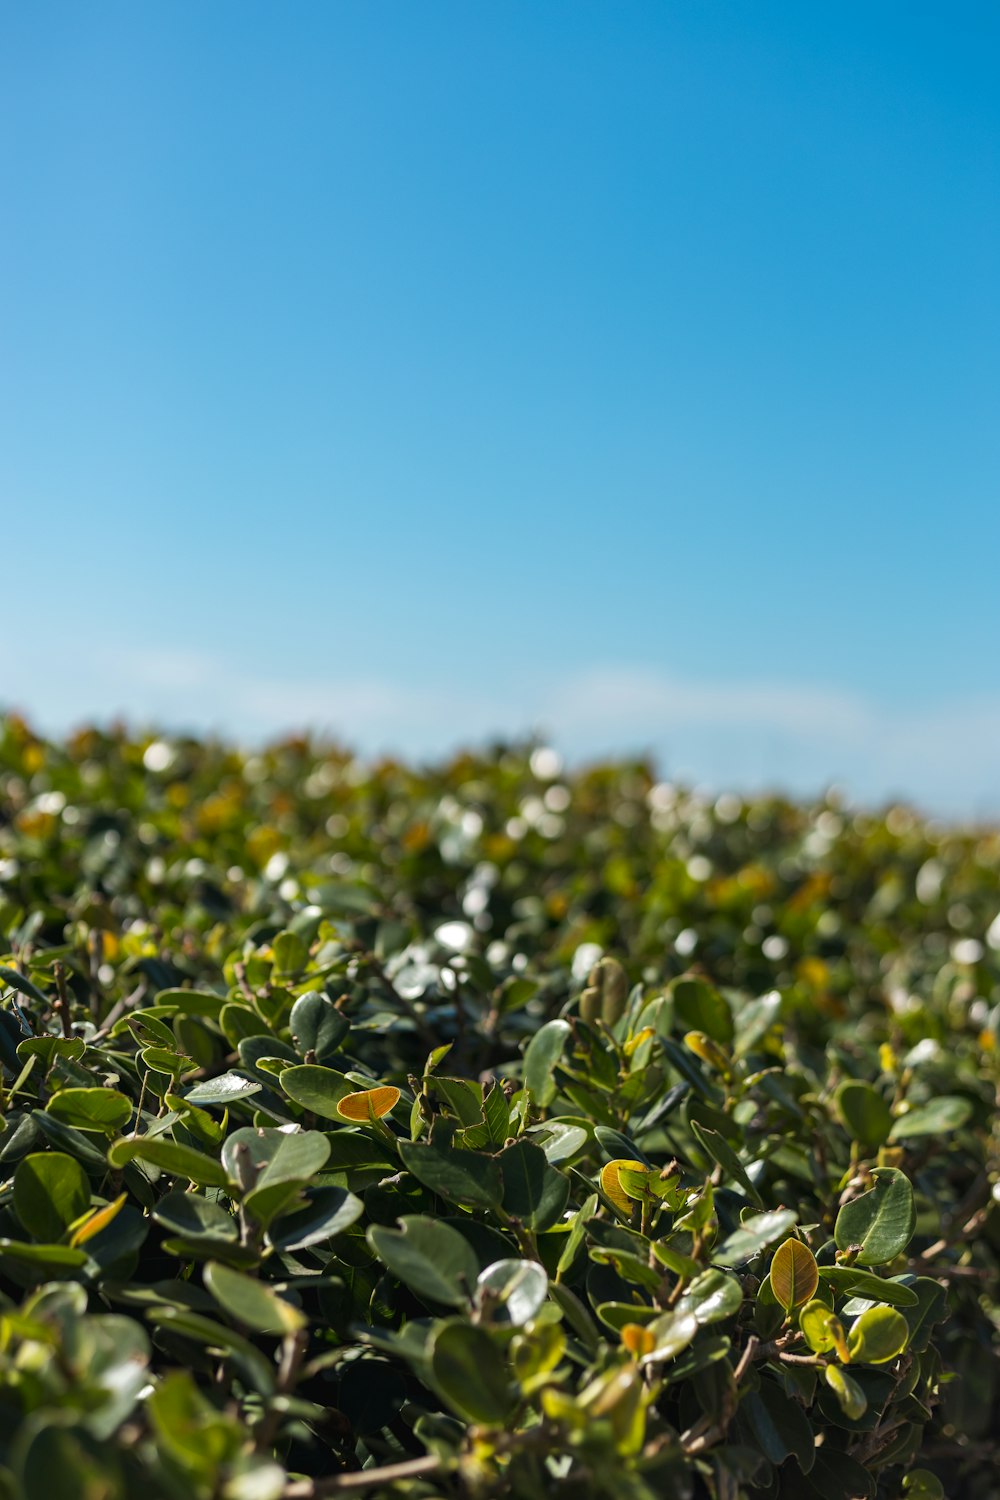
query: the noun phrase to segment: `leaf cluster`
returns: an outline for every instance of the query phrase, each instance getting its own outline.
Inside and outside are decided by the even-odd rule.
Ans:
[[[997,1010],[997,835],[934,829],[898,807],[877,818],[838,805],[722,798],[713,806],[633,764],[566,774],[548,751],[512,747],[421,772],[392,762],[366,768],[332,747],[292,740],[251,756],[217,744],[87,731],[58,746],[11,717],[0,727],[0,1498],[85,1494],[109,1500],[303,1500],[350,1491],[445,1500],[574,1497],[927,1500],[992,1494],[997,1370]]]

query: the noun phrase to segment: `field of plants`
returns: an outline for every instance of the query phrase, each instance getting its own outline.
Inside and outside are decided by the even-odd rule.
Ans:
[[[930,824],[908,810],[693,795],[638,761],[569,772],[546,746],[504,746],[432,767],[376,762],[297,738],[248,754],[222,743],[89,730],[53,744],[13,716],[0,723],[0,1500],[299,1500],[353,1494],[424,1500],[855,1500],[989,1500],[997,1494],[1000,1195],[996,1127],[1000,1053],[1000,831]]]

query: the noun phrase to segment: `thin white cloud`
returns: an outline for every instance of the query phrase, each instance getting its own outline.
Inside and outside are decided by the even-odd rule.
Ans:
[[[873,719],[871,708],[861,698],[832,689],[767,682],[753,683],[696,683],[674,676],[625,667],[601,669],[575,675],[557,690],[550,705],[554,721],[569,731],[615,725],[642,733],[662,733],[665,729],[695,726],[726,728],[764,728],[824,739],[831,735],[854,739],[871,731]]]
[[[392,750],[427,756],[491,736],[543,732],[571,756],[652,751],[671,773],[680,772],[718,786],[782,785],[814,791],[835,778],[865,800],[904,794],[941,811],[977,814],[1000,810],[1000,699],[989,697],[923,705],[904,712],[856,694],[814,683],[698,681],[629,664],[605,666],[516,689],[441,681],[432,674],[403,682],[354,674],[304,679],[241,671],[217,653],[88,642],[83,637],[65,643],[59,652],[17,651],[0,641],[0,705],[20,706],[54,731],[85,719],[125,715],[131,722],[213,730],[253,739],[307,726],[367,751]]]

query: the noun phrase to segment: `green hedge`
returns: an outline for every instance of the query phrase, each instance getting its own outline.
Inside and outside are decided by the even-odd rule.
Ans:
[[[903,807],[858,814],[833,795],[811,807],[774,799],[706,798],[659,781],[644,762],[567,773],[546,748],[503,746],[435,768],[363,763],[299,739],[247,756],[224,744],[86,731],[53,745],[12,716],[0,723],[0,1496],[39,1500],[274,1500],[340,1494],[533,1500],[782,1497],[985,1500],[996,1494],[998,1169],[995,1131],[1000,1001],[1000,835],[928,824]]]

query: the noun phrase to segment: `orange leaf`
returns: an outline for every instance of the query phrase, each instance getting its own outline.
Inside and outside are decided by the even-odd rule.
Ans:
[[[627,1323],[622,1326],[620,1333],[622,1344],[630,1353],[637,1357],[651,1353],[657,1343],[652,1331],[648,1327],[633,1323]]]
[[[393,1086],[381,1086],[372,1089],[353,1093],[340,1100],[336,1106],[337,1113],[344,1119],[363,1122],[375,1118],[381,1118],[392,1110],[401,1097],[400,1090]]]

